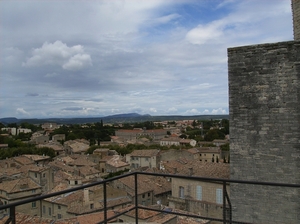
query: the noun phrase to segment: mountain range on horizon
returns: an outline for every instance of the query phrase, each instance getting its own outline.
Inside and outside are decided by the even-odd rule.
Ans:
[[[192,115],[188,116],[182,115],[170,115],[154,116],[147,114],[142,115],[137,113],[127,113],[123,114],[118,114],[106,116],[92,117],[57,118],[25,118],[19,119],[15,117],[0,118],[0,123],[5,124],[17,123],[18,124],[25,122],[34,124],[38,124],[50,122],[62,124],[74,124],[93,123],[100,122],[101,120],[105,123],[126,122],[130,123],[133,122],[155,121],[172,120],[184,120],[188,119],[192,120],[221,119],[228,119],[230,115]]]

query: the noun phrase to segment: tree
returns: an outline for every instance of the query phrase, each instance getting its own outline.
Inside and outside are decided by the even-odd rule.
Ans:
[[[215,139],[223,139],[225,138],[225,134],[219,130],[217,129],[212,129],[210,130],[206,133],[204,137],[205,141],[213,141]]]

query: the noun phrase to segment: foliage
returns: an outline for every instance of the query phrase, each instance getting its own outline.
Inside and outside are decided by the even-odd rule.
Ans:
[[[118,171],[113,173],[108,173],[110,174],[103,179],[108,179],[113,177],[121,175],[129,171],[129,169],[125,169],[125,170]]]
[[[227,143],[225,144],[220,146],[220,149],[223,151],[230,151],[230,148],[229,143]]]
[[[212,129],[210,130],[206,133],[204,137],[205,141],[213,141],[215,139],[223,139],[225,138],[225,134],[218,129]]]
[[[40,148],[36,148],[35,146],[29,145],[25,145],[21,147],[13,147],[6,149],[0,149],[0,160],[13,157],[25,154],[29,154],[46,155],[51,157],[51,158],[55,157],[55,151],[51,148],[46,147]]]

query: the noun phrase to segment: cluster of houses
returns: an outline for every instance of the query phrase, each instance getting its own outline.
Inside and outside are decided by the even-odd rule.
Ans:
[[[161,176],[139,175],[138,184],[138,203],[142,206],[152,207],[161,210],[161,212],[139,209],[139,222],[170,223],[210,223],[209,221],[190,218],[165,213],[163,210],[187,212],[198,215],[218,218],[222,218],[223,196],[222,183],[188,180],[179,176],[194,176],[220,178],[229,179],[229,164],[221,162],[222,153],[219,147],[195,147],[177,150],[173,149],[167,150],[154,149],[136,150],[124,156],[119,155],[116,151],[105,148],[98,148],[91,154],[86,154],[90,142],[82,139],[67,141],[62,145],[57,141],[65,139],[63,135],[52,136],[52,141],[36,142],[39,147],[47,146],[54,149],[57,156],[52,159],[48,156],[42,155],[22,155],[0,161],[0,205],[6,204],[32,197],[59,191],[100,181],[111,173],[124,172],[131,172],[137,170],[144,172],[180,175],[176,177],[168,178]],[[85,220],[90,220],[90,223],[99,223],[103,218],[104,204],[103,185],[96,186],[22,205],[16,208],[18,223],[37,223],[49,220],[55,223],[89,223]],[[135,203],[135,188],[133,176],[129,176],[107,183],[106,192],[108,217],[112,217],[119,213],[125,213],[111,221],[116,222],[132,222],[135,216],[135,212],[127,212]],[[150,137],[154,139],[164,139],[165,135],[163,131],[134,130],[134,132],[118,132],[123,136],[127,134],[127,138]],[[0,211],[0,221],[5,222],[9,209]],[[217,141],[213,144],[223,144]]]

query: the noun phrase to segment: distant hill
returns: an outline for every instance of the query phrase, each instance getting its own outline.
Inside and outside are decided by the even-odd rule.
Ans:
[[[188,120],[207,120],[214,119],[212,120],[221,119],[229,119],[229,115],[203,115],[183,116],[179,115],[159,116],[152,116],[148,114],[142,115],[135,113],[130,113],[126,114],[119,114],[102,117],[98,117],[76,118],[56,118],[34,119],[36,118],[30,119],[20,119],[12,117],[8,118],[0,118],[0,123],[6,125],[11,123],[15,123],[19,124],[25,122],[32,124],[54,123],[63,124],[78,124],[93,123],[100,122],[101,120],[105,123],[132,123],[136,122],[155,121],[165,121]]]

